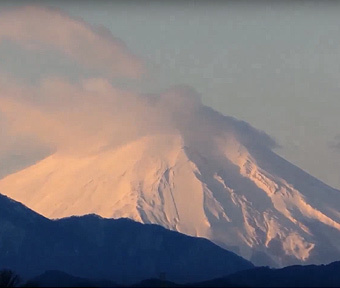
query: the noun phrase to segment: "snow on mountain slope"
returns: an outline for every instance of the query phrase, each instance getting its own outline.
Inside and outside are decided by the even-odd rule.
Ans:
[[[280,166],[273,174],[261,168],[246,147],[233,138],[218,137],[212,140],[214,150],[200,149],[200,145],[187,146],[184,138],[177,134],[146,136],[114,150],[102,151],[100,154],[78,158],[57,153],[26,169],[0,180],[0,191],[47,217],[54,218],[92,213],[114,218],[127,217],[145,223],[157,223],[167,228],[191,235],[205,237],[238,253],[242,256],[260,264],[273,262],[280,266],[295,263],[326,262],[339,258],[340,244],[335,240],[340,238],[340,224],[338,204],[340,200],[339,192],[315,180],[311,181],[307,176],[294,180],[306,190],[300,191],[291,183],[280,177]],[[279,158],[274,161],[262,160],[265,165],[275,165]]]
[[[190,234],[200,234],[205,235],[208,224],[204,214],[203,195],[200,181],[195,177],[192,163],[190,163],[181,147],[181,138],[174,136],[163,136],[159,137],[144,138],[112,151],[107,151],[99,155],[80,159],[59,155],[53,155],[28,169],[5,178],[1,183],[1,191],[12,191],[11,196],[49,218],[57,218],[74,215],[82,215],[90,213],[95,213],[105,217],[128,217],[143,222],[158,223],[175,230],[181,217],[181,231]],[[202,223],[198,226],[193,225],[198,219]],[[176,182],[172,181],[176,175]]]

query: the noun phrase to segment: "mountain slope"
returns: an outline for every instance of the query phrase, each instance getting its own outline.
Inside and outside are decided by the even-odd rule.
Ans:
[[[32,279],[27,282],[26,287],[84,287],[119,287],[121,286],[111,281],[105,280],[93,280],[85,278],[77,277],[67,274],[67,273],[55,270],[49,270],[38,276]]]
[[[193,287],[339,287],[340,283],[340,276],[338,272],[340,268],[340,262],[334,262],[327,265],[313,265],[299,266],[301,265],[290,266],[280,269],[271,269],[267,267],[259,267],[235,273],[224,278],[211,280],[204,282],[192,284]]]
[[[89,215],[81,217],[74,217],[58,220],[49,220],[4,196],[0,194],[0,269],[5,267],[10,268],[26,278],[38,275],[47,270],[60,270],[75,276],[93,279],[107,279],[117,282],[130,284],[144,279],[157,277],[164,272],[169,280],[180,282],[205,280],[253,267],[251,263],[234,254],[215,245],[206,239],[190,237],[179,233],[167,230],[160,226],[154,225],[146,225],[127,219],[104,219],[94,215]]]
[[[34,165],[0,180],[0,191],[49,218],[55,218],[92,213],[113,218],[127,217],[143,223],[154,223],[189,235],[204,237],[235,252],[259,265],[283,266],[301,263],[326,263],[340,259],[340,213],[339,209],[340,192],[324,184],[278,156],[272,150],[274,144],[269,137],[243,122],[221,115],[206,107],[201,107],[194,123],[179,123],[177,132],[147,135],[116,147],[107,147],[96,153],[85,155],[70,155],[57,152]]]

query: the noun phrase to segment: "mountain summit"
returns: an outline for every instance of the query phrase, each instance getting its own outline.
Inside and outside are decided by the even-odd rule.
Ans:
[[[140,136],[113,147],[107,146],[86,155],[57,152],[35,164],[0,180],[0,192],[10,197],[49,218],[57,218],[95,213],[101,216],[115,218],[126,217],[144,223],[152,223],[193,236],[204,237],[260,265],[283,266],[292,264],[325,263],[340,259],[340,214],[339,210],[340,192],[319,181],[283,159],[272,151],[276,144],[269,136],[256,130],[246,123],[223,115],[203,105],[199,105],[187,115],[184,108],[171,107],[175,129],[162,133],[156,132]]]

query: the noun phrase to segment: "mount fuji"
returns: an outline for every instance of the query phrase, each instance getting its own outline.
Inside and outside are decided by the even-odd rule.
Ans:
[[[116,218],[126,217],[144,223],[152,223],[189,235],[207,238],[217,244],[234,252],[258,265],[267,265],[279,267],[295,264],[326,263],[340,259],[340,191],[326,185],[277,155],[273,150],[275,143],[269,136],[244,122],[223,115],[201,104],[189,117],[183,108],[172,111],[175,129],[170,131],[146,134],[114,147],[106,146],[93,153],[75,155],[57,151],[33,165],[0,180],[0,193],[8,196],[49,218],[57,218],[94,213],[103,217]]]

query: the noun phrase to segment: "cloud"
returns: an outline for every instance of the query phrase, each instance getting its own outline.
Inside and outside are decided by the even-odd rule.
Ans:
[[[74,84],[62,79],[52,78],[43,80],[38,85],[32,86],[6,81],[0,81],[0,112],[6,119],[8,130],[13,137],[30,137],[34,136],[36,141],[42,143],[53,150],[72,153],[90,153],[106,147],[114,147],[135,139],[149,134],[170,131],[170,120],[167,113],[163,113],[162,109],[152,104],[147,98],[132,92],[117,89],[104,79],[90,79]]]
[[[21,139],[26,138],[52,151],[75,154],[84,153],[95,153],[103,149],[112,149],[118,146],[148,135],[168,133],[179,133],[187,144],[209,150],[213,139],[222,135],[231,135],[247,145],[251,142],[255,145],[271,148],[272,140],[265,134],[258,131],[247,124],[230,117],[224,116],[202,104],[199,94],[190,87],[182,86],[174,87],[162,93],[150,95],[144,95],[130,91],[118,89],[107,80],[102,78],[87,79],[75,84],[60,78],[43,79],[38,85],[31,86],[4,79],[0,82],[0,114],[6,121],[6,135],[11,139]]]
[[[13,163],[12,170],[40,159],[53,152],[81,155],[96,153],[104,149],[112,149],[148,135],[176,133],[181,135],[186,146],[194,146],[196,150],[215,151],[214,140],[218,138],[224,140],[230,138],[239,140],[243,145],[268,149],[274,148],[276,144],[269,136],[244,122],[225,116],[202,104],[201,97],[195,90],[187,86],[179,85],[160,93],[152,94],[144,94],[128,90],[123,90],[113,86],[111,82],[112,78],[126,76],[137,77],[142,71],[141,61],[131,54],[121,42],[112,36],[108,30],[91,26],[78,19],[74,19],[59,10],[29,6],[0,12],[0,42],[8,39],[17,43],[28,49],[42,50],[55,49],[71,57],[80,63],[104,73],[105,77],[81,79],[74,82],[64,78],[40,78],[38,82],[31,84],[21,82],[5,75],[0,75],[0,178],[4,171],[2,163]]]
[[[130,52],[121,40],[114,37],[108,29],[101,27],[96,27],[88,24],[80,19],[76,19],[57,9],[48,8],[37,6],[25,6],[18,8],[5,10],[0,13],[0,42],[7,40],[13,41],[18,44],[27,49],[32,49],[40,51],[45,50],[55,50],[65,54],[84,66],[94,70],[99,71],[109,77],[129,77],[136,78],[140,76],[143,72],[144,67],[142,61]]]

